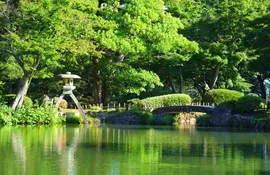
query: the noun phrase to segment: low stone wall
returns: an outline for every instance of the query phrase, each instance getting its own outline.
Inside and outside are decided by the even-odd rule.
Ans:
[[[206,120],[208,120],[208,121],[203,123],[205,124],[205,126],[218,127],[222,127],[241,128],[249,128],[257,130],[270,130],[270,119],[267,121],[256,121],[254,117],[252,116],[247,116],[240,114],[232,114],[230,110],[226,107],[222,106],[217,106],[219,107],[216,107],[212,114],[212,117]],[[200,126],[204,126],[204,125],[200,125]]]

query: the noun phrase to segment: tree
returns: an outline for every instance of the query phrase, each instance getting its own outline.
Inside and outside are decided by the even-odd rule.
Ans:
[[[32,78],[45,78],[52,77],[53,72],[56,68],[61,67],[60,61],[63,57],[72,58],[79,54],[89,53],[89,50],[94,49],[92,45],[84,40],[74,37],[75,35],[80,36],[80,29],[88,26],[82,26],[86,23],[78,23],[78,19],[83,19],[84,15],[80,11],[92,10],[92,6],[87,7],[91,2],[84,4],[83,1],[56,1],[44,0],[36,2],[32,2],[25,0],[21,0],[19,5],[14,6],[11,1],[6,1],[6,3],[1,6],[1,19],[5,25],[4,29],[0,29],[4,32],[1,36],[1,52],[13,57],[23,73],[21,77],[15,99],[12,105],[13,110],[21,106],[23,102],[24,97],[27,93]],[[76,13],[76,16],[71,16]]]
[[[262,9],[260,14],[259,14],[253,19],[248,23],[247,34],[245,40],[245,46],[256,51],[255,53],[258,55],[258,59],[255,60],[250,63],[248,69],[249,67],[250,73],[254,76],[252,77],[257,77],[257,81],[258,83],[254,86],[253,91],[256,93],[260,93],[263,98],[265,98],[266,97],[264,84],[263,85],[263,80],[268,77],[269,77],[269,73],[270,69],[269,70],[270,59],[269,55],[270,51],[270,34],[269,36],[270,30],[270,15],[268,11]],[[257,90],[258,86],[256,85],[259,85],[259,90]],[[270,6],[270,4],[267,5]],[[267,7],[266,5],[265,8]]]
[[[103,34],[107,36],[103,44],[107,47],[119,53],[118,55],[124,54],[124,62],[126,62],[134,67],[141,68],[148,70],[153,71],[163,78],[168,79],[168,74],[161,68],[166,68],[169,70],[175,68],[180,69],[181,65],[189,59],[198,49],[197,43],[190,41],[179,32],[184,26],[181,21],[181,20],[175,17],[163,10],[164,5],[164,1],[157,1],[133,0],[125,1],[126,5],[126,8],[116,12],[108,10],[108,19],[114,20],[119,26],[111,31]]]
[[[196,86],[204,82],[208,84],[210,88],[214,88],[218,86],[218,81],[220,77],[220,82],[230,80],[235,86],[239,80],[245,78],[244,72],[249,62],[256,59],[256,54],[254,54],[254,50],[248,48],[243,45],[243,41],[246,35],[245,29],[248,25],[248,21],[256,14],[260,12],[260,8],[254,8],[254,6],[259,6],[260,2],[256,0],[249,2],[244,0],[236,1],[232,0],[232,1],[223,0],[218,2],[208,1],[201,1],[204,3],[202,16],[200,20],[192,25],[187,31],[188,36],[200,43],[200,52],[192,58],[188,69],[194,71],[187,73],[190,75],[197,78],[194,79]]]

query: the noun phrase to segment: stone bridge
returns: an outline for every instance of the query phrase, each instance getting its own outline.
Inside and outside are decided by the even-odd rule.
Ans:
[[[152,111],[153,114],[172,113],[189,112],[197,112],[208,113],[212,113],[213,109],[214,111],[215,106],[198,106],[188,105],[184,105],[182,106],[175,106],[161,107],[157,108]]]

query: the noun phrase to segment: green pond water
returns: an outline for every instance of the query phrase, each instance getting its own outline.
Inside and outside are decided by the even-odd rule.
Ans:
[[[237,175],[270,174],[270,162],[269,158],[270,148],[270,133],[259,133],[248,131],[217,129],[195,128],[190,126],[166,127],[128,126],[103,125],[99,126],[0,126],[0,175],[49,175],[54,174],[58,175],[75,174],[99,174],[103,175],[112,174],[167,174],[210,175],[214,174],[221,175],[233,174]]]

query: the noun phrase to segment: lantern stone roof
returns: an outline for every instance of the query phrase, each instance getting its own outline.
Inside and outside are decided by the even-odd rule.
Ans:
[[[60,78],[69,79],[81,79],[81,77],[77,75],[73,74],[70,73],[72,72],[66,72],[66,74],[59,74],[58,76],[62,77]]]

